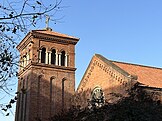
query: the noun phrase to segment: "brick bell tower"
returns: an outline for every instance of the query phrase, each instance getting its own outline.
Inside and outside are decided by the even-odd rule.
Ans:
[[[50,117],[51,117],[58,113],[61,113],[69,108],[71,104],[70,99],[75,91],[75,46],[80,39],[53,31],[48,28],[45,30],[33,30],[27,34],[17,47],[20,53],[20,67],[19,72],[18,89],[19,95],[18,93],[18,98],[16,110],[16,114],[15,121],[35,121],[40,119],[42,121],[48,121]]]

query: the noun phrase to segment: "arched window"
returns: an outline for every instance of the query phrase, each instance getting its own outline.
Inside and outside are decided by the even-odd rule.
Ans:
[[[50,116],[52,116],[52,112],[55,112],[55,104],[54,95],[55,97],[54,92],[54,85],[55,77],[53,75],[50,79],[50,106],[51,104],[50,109]]]
[[[65,66],[65,51],[62,51],[61,54],[61,66]]]
[[[56,51],[57,50],[53,49],[51,55],[51,64],[56,64]]]
[[[30,58],[31,54],[30,56],[31,52],[29,49],[28,56],[28,61],[27,59],[28,63],[30,63],[31,57]]]
[[[26,65],[26,55],[24,55],[23,58],[23,67],[27,66]]]
[[[46,48],[42,48],[41,55],[41,63],[45,63],[46,57]]]
[[[65,93],[64,95],[65,91],[65,81],[68,79],[64,78],[62,80],[62,111],[64,111],[65,100],[64,99]]]

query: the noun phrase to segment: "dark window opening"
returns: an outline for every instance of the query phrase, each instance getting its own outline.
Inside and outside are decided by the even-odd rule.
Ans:
[[[61,54],[61,66],[65,66],[65,51],[62,51]]]
[[[64,99],[65,97],[64,98],[65,94],[64,96],[65,90],[65,83],[66,79],[64,77],[62,80],[62,112],[64,112],[65,101]]]
[[[50,78],[50,117],[51,117],[53,113],[52,112],[55,112],[55,107],[54,94],[54,85],[55,77],[54,76]],[[54,113],[54,114],[55,114],[56,113]]]
[[[67,55],[67,66],[69,66],[69,55]]]
[[[41,63],[45,63],[46,57],[46,48],[42,48],[41,55]]]
[[[51,64],[56,64],[56,51],[57,50],[53,49],[51,55]]]

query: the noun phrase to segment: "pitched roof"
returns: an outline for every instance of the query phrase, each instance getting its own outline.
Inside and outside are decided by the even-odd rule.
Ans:
[[[130,74],[132,75],[136,75],[138,76],[138,80],[137,81],[147,86],[152,87],[162,88],[162,68],[159,68],[147,66],[140,65],[127,63],[122,62],[112,61],[112,62],[121,68],[126,71]]]
[[[145,85],[146,86],[151,87],[162,88],[162,68],[153,67],[141,65],[128,63],[115,61],[109,60],[102,56],[98,54],[96,54],[100,59],[104,60],[105,63],[109,62],[108,63],[112,62],[114,64],[120,68],[118,69],[120,69],[132,75],[137,75],[138,77],[137,81]]]
[[[34,32],[48,35],[53,35],[54,36],[67,38],[74,39],[78,39],[76,40],[80,39],[78,38],[64,34],[58,32],[47,30],[33,30],[30,32]]]

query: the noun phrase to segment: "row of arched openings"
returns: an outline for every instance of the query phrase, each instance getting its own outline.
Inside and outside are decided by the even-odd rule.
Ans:
[[[41,53],[41,60],[40,58],[41,62],[41,63],[52,64],[62,66],[67,66],[68,64],[68,59],[67,61],[68,58],[65,51],[63,50],[64,51],[60,51],[62,52],[58,54],[58,52],[57,54],[55,49],[52,49],[50,53],[45,52],[47,51],[46,48],[42,48],[41,51],[40,55]],[[49,55],[46,55],[47,54]]]

